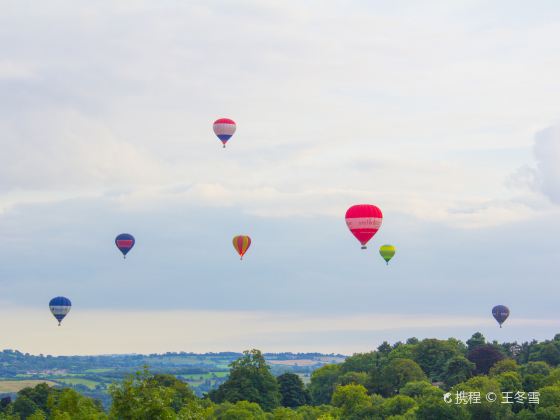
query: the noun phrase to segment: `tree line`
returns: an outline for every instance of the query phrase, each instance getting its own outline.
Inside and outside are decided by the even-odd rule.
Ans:
[[[309,384],[305,385],[297,374],[291,373],[274,376],[259,350],[245,351],[241,357],[231,363],[228,380],[199,399],[187,384],[170,374],[152,373],[147,368],[110,386],[111,406],[105,411],[98,401],[67,388],[52,388],[44,384],[21,390],[14,401],[6,400],[0,401],[0,419],[62,420],[103,419],[142,420],[164,419],[331,420],[377,419],[384,420],[441,420],[450,419],[483,420],[502,419],[545,420],[560,419],[560,334],[552,340],[519,344],[487,342],[482,334],[476,333],[464,343],[452,337],[446,340],[409,338],[406,342],[383,343],[375,351],[355,354],[339,364],[326,365],[314,371]],[[494,402],[486,397],[495,396]]]

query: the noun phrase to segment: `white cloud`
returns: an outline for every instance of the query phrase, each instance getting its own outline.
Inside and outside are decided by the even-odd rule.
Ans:
[[[534,156],[536,162],[536,166],[525,165],[519,168],[507,179],[506,184],[509,188],[529,191],[542,194],[555,204],[560,204],[560,124],[556,124],[538,132],[535,136],[533,148]]]

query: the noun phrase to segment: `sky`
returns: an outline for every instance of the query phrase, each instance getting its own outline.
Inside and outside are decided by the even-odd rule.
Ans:
[[[502,1],[297,1],[55,1],[44,3],[5,0],[0,15],[0,267],[0,347],[38,354],[82,354],[235,351],[256,347],[264,351],[317,351],[350,354],[411,337],[468,338],[477,330],[490,339],[508,341],[552,338],[560,329],[558,269],[560,226],[560,55],[558,51],[560,5],[553,1],[520,2]],[[343,219],[346,209],[356,203],[372,203],[383,209],[383,226],[364,252],[348,230]],[[212,131],[212,122],[221,116],[235,119],[238,130],[224,151]],[[59,329],[48,310],[48,300],[59,295],[70,297],[74,307]],[[120,232],[134,233],[137,243],[125,262],[114,245],[114,237]],[[232,236],[246,233],[254,240],[242,263],[231,245]],[[500,330],[490,315],[495,304],[509,305],[511,316]],[[395,244],[398,253],[387,268],[376,250],[383,243]]]

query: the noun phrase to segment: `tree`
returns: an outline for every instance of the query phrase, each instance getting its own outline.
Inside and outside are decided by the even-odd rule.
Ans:
[[[496,379],[500,385],[501,390],[505,392],[513,392],[522,391],[523,389],[522,381],[520,376],[517,372],[513,372],[505,372],[495,376],[494,379]]]
[[[298,375],[291,373],[285,373],[277,377],[277,379],[281,396],[281,406],[292,408],[307,404],[309,399],[308,394],[305,389],[302,381]]]
[[[392,348],[390,344],[386,341],[384,341],[379,347],[378,345],[377,351],[383,355],[387,355],[391,352]]]
[[[470,351],[477,347],[482,346],[486,344],[486,340],[484,336],[479,332],[477,332],[472,335],[470,339],[466,341],[468,351]]]
[[[560,352],[557,347],[557,346],[551,343],[548,343],[543,346],[540,353],[540,359],[553,366],[559,365],[560,361]]]
[[[354,372],[370,372],[374,368],[375,368],[378,356],[375,352],[369,352],[367,353],[358,353],[353,355],[349,357],[340,365],[340,369],[341,373]]]
[[[153,381],[161,387],[170,388],[174,390],[173,399],[171,406],[177,412],[185,405],[197,399],[194,393],[187,384],[171,374],[155,374],[153,377]]]
[[[365,386],[367,385],[369,378],[368,374],[365,372],[348,372],[338,377],[338,384],[340,385],[357,384]]]
[[[443,391],[439,388],[433,385],[427,381],[410,381],[405,386],[400,389],[400,394],[408,396],[414,398],[419,398],[434,397],[443,398]]]
[[[363,418],[363,413],[367,408],[371,406],[370,398],[368,397],[366,388],[364,386],[351,384],[352,385],[338,386],[335,390],[332,397],[332,405],[341,409],[341,417],[345,419],[359,419]]]
[[[259,350],[254,349],[250,351],[245,351],[243,356],[230,364],[230,374],[228,379],[216,390],[210,392],[209,396],[213,401],[218,403],[227,401],[231,402],[246,401],[257,403],[266,411],[270,411],[274,408],[279,406],[281,397],[278,384],[275,377],[271,374],[269,369],[262,354]]]
[[[19,395],[13,404],[13,410],[14,414],[18,415],[25,420],[27,418],[40,409],[37,404],[25,395]]]
[[[408,359],[393,359],[382,369],[381,374],[378,378],[374,377],[372,379],[372,385],[374,390],[385,396],[390,396],[395,394],[402,387],[407,383],[413,381],[418,381],[427,380],[426,376],[418,364],[412,360]]]
[[[309,390],[313,404],[318,405],[330,403],[332,396],[340,374],[340,365],[326,365],[314,371],[311,376],[311,382],[309,386]]]
[[[463,382],[473,376],[473,373],[476,367],[474,363],[471,362],[462,356],[456,356],[449,360],[447,364],[444,375],[444,381],[447,387],[450,387],[461,382]]]
[[[533,374],[539,374],[545,376],[549,375],[551,368],[547,363],[540,361],[534,362],[532,361],[527,363],[521,367],[521,372],[522,376]]]
[[[494,376],[506,372],[517,372],[519,367],[516,362],[512,359],[504,359],[495,363],[489,371],[489,375]]]
[[[465,409],[469,412],[473,419],[487,420],[498,419],[506,419],[512,416],[510,404],[503,404],[494,402],[490,402],[484,397],[489,393],[494,393],[497,397],[501,396],[501,390],[499,382],[495,379],[484,376],[476,376],[465,382],[455,385],[450,391],[453,395],[457,395],[457,392],[463,391],[468,394],[470,392],[480,392],[480,403],[472,404],[466,404]]]
[[[246,401],[239,401],[234,404],[230,402],[225,402],[215,407],[214,411],[210,417],[210,419],[221,420],[266,420],[267,416],[260,406],[259,404]]]
[[[170,419],[175,419],[176,414],[172,406],[175,393],[172,388],[167,388],[162,386],[155,380],[153,375],[145,368],[144,370],[128,377],[120,384],[114,384],[109,387],[109,392],[113,400],[113,402],[110,412],[111,418],[126,420],[145,420],[158,419],[163,420]]]
[[[457,342],[452,342],[443,340],[431,339],[424,339],[415,348],[415,354],[414,359],[432,381],[438,381],[443,380],[446,366],[449,360],[454,357],[461,354]]]
[[[443,397],[428,397],[419,401],[419,405],[416,411],[416,416],[417,420],[467,420],[471,418],[463,405],[449,404],[444,402]]]
[[[107,418],[100,403],[90,398],[85,397],[72,389],[67,388],[50,394],[47,404],[52,419],[64,418],[66,416],[73,420],[102,420]]]
[[[468,359],[476,365],[476,372],[479,374],[487,374],[492,366],[497,362],[505,358],[502,352],[495,346],[490,344],[480,346],[476,347],[468,352]]]
[[[546,386],[538,390],[540,393],[539,403],[539,407],[545,407],[543,408],[555,406],[560,408],[560,386],[556,385],[557,386]]]
[[[402,395],[397,395],[392,397],[385,400],[382,405],[382,412],[384,417],[395,416],[403,415],[416,407],[416,401],[412,398],[408,396]]]

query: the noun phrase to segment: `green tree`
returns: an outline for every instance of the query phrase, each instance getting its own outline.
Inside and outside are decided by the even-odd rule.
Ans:
[[[254,349],[250,351],[245,351],[243,356],[230,364],[230,373],[228,378],[217,390],[211,391],[208,395],[215,402],[221,403],[227,401],[231,402],[246,401],[253,402],[259,404],[264,410],[269,411],[279,406],[281,398],[278,383],[268,367],[262,354],[259,350]]]
[[[285,373],[277,377],[277,379],[281,396],[281,406],[292,408],[307,404],[310,399],[302,381],[298,375],[291,373]]]
[[[344,419],[359,419],[364,418],[363,414],[366,409],[371,406],[371,401],[367,394],[367,390],[364,386],[351,384],[352,385],[338,386],[335,390],[332,397],[332,405],[339,408],[341,411],[341,417]]]
[[[443,378],[446,386],[450,387],[461,382],[463,382],[472,377],[474,372],[476,365],[464,357],[458,355],[449,360],[446,366]]]
[[[393,359],[383,368],[379,377],[372,377],[372,387],[375,391],[380,393],[385,396],[390,396],[398,393],[399,389],[409,382],[427,380],[426,376],[418,364],[412,360],[408,359]]]
[[[102,420],[108,418],[104,412],[100,403],[90,398],[85,397],[72,389],[66,388],[50,395],[49,396],[47,404],[52,419],[61,419],[67,417],[73,420]]]
[[[442,397],[428,397],[420,400],[418,408],[416,411],[416,416],[417,420],[468,420],[472,417],[466,410],[464,406],[451,403],[452,404],[445,403]]]
[[[346,359],[340,366],[340,373],[357,372],[369,372],[376,367],[378,356],[376,352],[370,352],[366,353],[358,353],[351,356]]]
[[[175,419],[175,412],[172,406],[175,394],[174,389],[163,387],[155,380],[153,375],[145,368],[143,372],[139,372],[126,378],[121,384],[112,384],[109,388],[109,392],[113,400],[110,412],[110,418],[122,420],[147,420],[158,419],[162,420],[171,419]]]
[[[185,405],[196,400],[196,397],[194,393],[187,384],[171,374],[155,374],[153,377],[153,381],[161,387],[170,388],[174,391],[173,398],[171,405],[173,409],[177,412]]]
[[[433,381],[441,381],[444,377],[446,366],[449,360],[458,355],[462,354],[459,346],[456,341],[429,339],[424,339],[415,348],[415,354],[414,359],[426,374]]]
[[[443,391],[439,388],[433,385],[427,381],[412,381],[403,386],[400,390],[400,394],[408,396],[416,399],[421,398],[434,397],[443,398]]]
[[[304,420],[303,416],[295,411],[289,408],[285,407],[280,407],[273,410],[269,416],[269,420]]]
[[[347,372],[338,377],[338,384],[340,385],[357,384],[365,386],[367,385],[369,379],[369,375],[365,372]]]
[[[456,395],[462,391],[468,394],[470,392],[480,392],[480,403],[464,405],[465,409],[469,412],[473,420],[494,420],[510,418],[514,415],[511,411],[510,404],[502,404],[498,401],[494,402],[487,401],[485,397],[488,393],[494,393],[498,398],[502,396],[499,382],[495,379],[484,376],[476,376],[463,383],[458,384],[451,389],[452,395]]]
[[[489,373],[490,376],[494,376],[506,372],[518,372],[519,367],[515,360],[507,358],[509,359],[504,359],[497,362],[490,368]]]
[[[214,411],[208,418],[218,420],[266,420],[267,416],[260,406],[259,404],[246,401],[239,401],[234,404],[230,402],[225,402],[215,407]]]
[[[311,376],[311,381],[309,385],[309,390],[313,404],[318,405],[331,403],[330,402],[340,374],[340,365],[326,365],[314,371]]]
[[[540,359],[552,366],[557,366],[560,362],[560,352],[555,344],[551,343],[546,343],[542,348],[540,352]]]
[[[549,365],[543,361],[539,361],[535,362],[531,361],[520,367],[521,372],[522,376],[533,374],[539,374],[545,376],[549,375],[551,369]]]
[[[521,377],[517,372],[513,372],[505,372],[495,376],[494,378],[499,382],[501,390],[504,392],[512,392],[514,393],[518,391],[522,391],[523,387]]]
[[[478,347],[482,346],[486,344],[486,340],[484,336],[479,332],[477,332],[472,335],[470,339],[466,341],[466,343],[468,351],[470,351],[477,347]]]
[[[19,416],[23,419],[25,419],[40,409],[37,404],[28,397],[24,395],[19,395],[13,404],[13,413]]]
[[[417,406],[416,401],[412,398],[408,396],[404,395],[397,395],[390,398],[385,399],[382,405],[382,412],[384,417],[404,415],[406,413],[412,410]]]
[[[548,407],[555,406],[560,408],[560,386],[556,385],[557,386],[546,386],[539,389],[540,395],[539,407]]]

